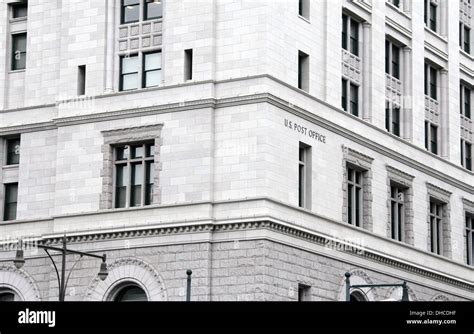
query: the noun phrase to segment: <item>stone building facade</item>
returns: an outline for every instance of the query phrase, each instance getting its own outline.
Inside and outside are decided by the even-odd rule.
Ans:
[[[19,270],[12,265],[18,239],[58,246],[66,233],[69,248],[106,255],[110,275],[102,282],[97,276],[100,260],[68,256],[67,269],[74,267],[67,287],[66,300],[130,300],[178,301],[186,298],[186,270],[192,269],[192,299],[203,301],[242,300],[268,301],[307,300],[344,300],[344,274],[350,271],[352,284],[408,283],[410,300],[474,300],[474,182],[472,165],[474,57],[472,5],[466,0],[363,0],[277,0],[133,0],[70,1],[6,0],[0,6],[0,43],[5,51],[0,58],[0,213],[3,220],[0,224],[0,300],[58,300],[58,282],[49,257],[37,248],[25,249],[26,264]],[[400,300],[401,289],[379,288],[354,294],[353,299]]]

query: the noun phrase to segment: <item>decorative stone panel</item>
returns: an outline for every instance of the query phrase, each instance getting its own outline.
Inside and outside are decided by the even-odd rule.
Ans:
[[[109,209],[113,208],[113,193],[114,189],[113,170],[114,165],[113,156],[113,145],[120,144],[141,142],[148,140],[154,140],[155,146],[154,158],[155,168],[155,174],[153,194],[153,204],[157,204],[161,202],[161,190],[159,182],[159,173],[161,169],[160,157],[161,135],[162,124],[150,125],[120,129],[102,131],[104,142],[102,146],[103,160],[103,166],[101,171],[102,183],[102,193],[100,199],[100,209]]]
[[[387,170],[387,212],[388,216],[387,225],[387,237],[391,239],[391,187],[393,183],[405,188],[404,196],[405,195],[404,201],[405,211],[404,232],[403,241],[411,245],[414,245],[414,227],[413,222],[414,218],[413,201],[413,182],[414,176],[404,172],[387,164],[386,168]]]
[[[388,74],[386,74],[386,99],[392,103],[395,107],[400,107],[401,105],[402,88],[402,84],[400,80]]]
[[[460,21],[464,24],[469,27],[471,27],[472,17],[472,7],[471,2],[470,4],[468,0],[460,0]]]
[[[139,22],[127,25],[121,25],[119,28],[119,51],[125,53],[139,50],[143,48],[152,48],[161,46],[162,42],[162,21],[161,20]]]
[[[361,72],[362,63],[360,58],[344,49],[342,49],[342,75],[348,79],[360,85],[362,77]]]
[[[461,138],[471,143],[473,142],[473,124],[472,120],[463,115],[460,115],[461,119]]]
[[[342,144],[343,156],[343,161],[342,165],[343,169],[343,201],[344,205],[343,210],[343,222],[348,223],[348,190],[347,181],[348,183],[347,167],[350,166],[363,171],[363,179],[362,183],[363,189],[363,217],[362,227],[372,232],[372,204],[373,200],[372,191],[372,171],[371,169],[373,158],[352,149]]]
[[[425,116],[426,120],[428,120],[432,123],[438,125],[440,124],[440,106],[439,102],[430,97],[425,95]]]

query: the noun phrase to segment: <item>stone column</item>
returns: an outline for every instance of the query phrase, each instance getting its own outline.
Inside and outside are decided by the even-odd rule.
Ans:
[[[362,58],[362,90],[363,94],[362,97],[363,101],[362,106],[362,111],[361,115],[363,120],[370,122],[372,117],[370,108],[371,104],[370,102],[371,80],[371,74],[370,70],[371,66],[371,43],[370,32],[371,24],[365,21],[362,25],[362,41],[363,45]]]
[[[107,0],[106,5],[106,38],[105,42],[106,46],[105,72],[105,93],[110,93],[114,91],[114,48],[116,40],[115,39],[115,0]]]
[[[408,141],[412,142],[413,132],[413,117],[412,113],[413,107],[412,77],[411,75],[412,73],[411,49],[407,47],[402,48],[403,53],[402,60],[403,71],[402,74],[402,100],[401,109],[402,107],[401,120],[402,129],[401,134],[402,138]]]
[[[448,35],[447,27],[448,25],[448,8],[447,1],[449,0],[440,0],[439,3],[438,7],[439,17],[439,28],[438,33],[442,36],[447,37]]]
[[[440,122],[439,126],[440,130],[439,137],[440,152],[441,157],[445,158],[449,158],[449,103],[448,99],[449,91],[448,89],[449,85],[448,71],[445,69],[441,69],[440,72]]]

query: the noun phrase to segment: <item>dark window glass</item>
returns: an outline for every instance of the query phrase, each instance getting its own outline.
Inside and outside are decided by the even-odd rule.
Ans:
[[[471,116],[471,91],[469,88],[465,87],[464,88],[464,116],[468,118],[472,117]]]
[[[346,50],[348,50],[347,40],[348,28],[348,16],[343,14],[342,17],[342,48]]]
[[[143,179],[143,166],[140,162],[136,164],[132,164],[131,177],[131,190],[130,203],[130,207],[140,206],[142,202],[141,199]]]
[[[392,45],[392,71],[391,75],[396,78],[399,79],[400,79],[400,48],[394,45]]]
[[[149,205],[152,204],[153,200],[153,191],[155,174],[154,169],[155,171],[154,163],[152,162],[147,162],[146,167],[146,177],[145,184],[146,188],[145,193],[145,205]]]
[[[350,28],[350,52],[358,57],[359,53],[359,25],[356,21],[352,20],[351,19]]]
[[[424,129],[425,135],[425,149],[428,150],[429,150],[429,122],[425,122],[425,131]]]
[[[5,221],[16,220],[17,210],[17,205],[18,187],[18,183],[13,183],[11,184],[5,184],[5,192],[4,215],[4,219]]]
[[[12,35],[12,70],[16,70],[25,69],[26,67],[27,45],[27,33],[16,34]]]
[[[342,81],[342,94],[341,99],[342,107],[344,111],[347,111],[347,80],[343,78]]]
[[[437,100],[437,70],[431,67],[430,68],[430,97],[436,100]]]
[[[430,200],[430,244],[430,248],[431,252],[441,255],[442,254],[443,230],[442,232],[443,216],[443,210],[444,204],[433,201],[435,200]]]
[[[115,207],[118,208],[122,208],[126,207],[126,194],[128,179],[128,172],[127,165],[117,165],[116,168],[116,180]]]
[[[135,22],[139,21],[140,11],[140,0],[122,0],[121,21],[122,24],[128,23]]]
[[[146,301],[148,300],[145,292],[140,287],[131,285],[133,286],[128,286],[121,289],[117,294],[114,299],[114,301],[119,302],[133,302]]]
[[[162,1],[160,0],[145,0],[145,12],[144,16],[145,20],[155,19],[163,17],[162,16]]]
[[[28,11],[28,6],[26,3],[22,3],[20,4],[16,4],[12,5],[12,17],[15,18],[22,18],[27,17]]]
[[[13,302],[15,299],[15,294],[11,292],[0,292],[0,302]]]
[[[358,104],[358,86],[351,83],[350,86],[350,111],[352,115],[357,116],[359,115]]]
[[[437,28],[437,6],[431,3],[430,4],[430,14],[429,27],[431,30],[436,32]]]
[[[385,112],[385,124],[386,130],[390,132],[390,102],[386,101]]]
[[[134,55],[130,56],[125,56],[121,57],[121,62],[120,85],[120,90],[123,91],[137,89],[138,87],[138,76],[139,68],[138,55]]]
[[[392,110],[392,133],[397,136],[400,136],[400,108],[396,107],[395,106]]]
[[[471,171],[472,171],[472,146],[471,144],[466,142],[465,145],[465,168]]]
[[[429,85],[428,81],[429,65],[425,63],[424,72],[424,94],[427,95],[429,95],[428,94],[429,88],[428,90]]]
[[[144,54],[143,65],[143,87],[151,87],[160,85],[161,81],[161,52],[156,52],[152,53]]]
[[[470,29],[466,27],[464,27],[464,51],[468,53],[470,53]]]
[[[348,223],[360,227],[362,223],[362,203],[363,199],[362,186],[362,172],[358,170],[349,167],[347,168],[348,184]]]
[[[7,165],[12,165],[19,164],[20,160],[20,140],[19,138],[16,138],[12,139],[7,139],[7,155],[6,159]]]
[[[431,152],[435,154],[438,154],[438,147],[437,142],[438,144],[437,133],[437,127],[431,124],[430,125],[430,136],[431,148]]]

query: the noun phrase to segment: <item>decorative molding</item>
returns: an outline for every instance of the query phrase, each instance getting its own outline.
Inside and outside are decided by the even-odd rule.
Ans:
[[[474,201],[472,201],[466,198],[463,198],[462,200],[463,202],[464,210],[469,212],[474,213]]]
[[[449,203],[452,193],[444,189],[429,182],[426,182],[426,184],[427,190],[430,196],[442,201],[442,202]]]
[[[10,289],[14,290],[18,294],[19,294],[23,301],[41,301],[41,296],[38,288],[35,282],[25,271],[17,269],[10,265],[0,265],[0,288],[4,287]]]
[[[355,150],[344,145],[342,145],[342,149],[344,154],[344,158],[349,161],[355,163],[355,164],[365,168],[369,168],[372,163],[374,159],[371,157]]]
[[[403,184],[401,185],[411,186],[412,182],[413,181],[415,177],[412,175],[402,171],[392,166],[387,164],[386,167],[388,175],[389,178],[397,182]]]

